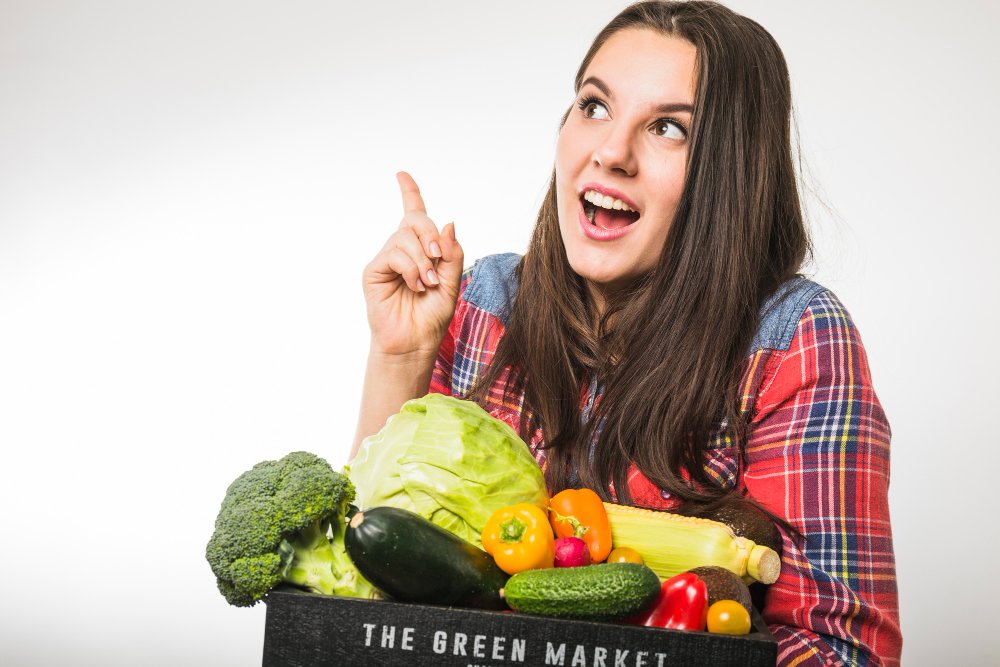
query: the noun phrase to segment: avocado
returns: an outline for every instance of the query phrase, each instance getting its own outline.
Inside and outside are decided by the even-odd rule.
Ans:
[[[740,603],[750,614],[752,606],[751,594],[748,587],[738,575],[724,568],[716,566],[702,566],[687,570],[699,577],[706,585],[708,593],[708,606],[719,600],[734,600]]]

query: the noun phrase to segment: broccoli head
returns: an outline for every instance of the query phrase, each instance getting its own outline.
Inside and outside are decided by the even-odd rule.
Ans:
[[[252,606],[277,584],[285,582],[322,594],[367,597],[377,597],[377,590],[362,577],[346,553],[343,541],[347,513],[356,491],[346,476],[333,470],[324,459],[306,452],[293,452],[279,460],[261,462],[242,474],[229,486],[216,519],[215,528],[206,548],[206,557],[217,579],[219,589],[229,603],[235,606]]]

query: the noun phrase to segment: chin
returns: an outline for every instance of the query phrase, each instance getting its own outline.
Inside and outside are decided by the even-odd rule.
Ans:
[[[652,266],[644,268],[638,265],[647,263],[641,252],[636,252],[635,243],[617,241],[607,245],[596,245],[591,241],[580,238],[576,218],[573,218],[571,228],[567,229],[567,225],[560,225],[564,248],[570,268],[578,275],[589,283],[606,288],[616,289],[630,285]]]
[[[605,287],[614,287],[623,285],[631,282],[632,277],[625,272],[610,264],[603,258],[570,258],[569,263],[574,272],[588,282]]]

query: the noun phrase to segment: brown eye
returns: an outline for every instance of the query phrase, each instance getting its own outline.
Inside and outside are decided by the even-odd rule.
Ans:
[[[594,119],[606,119],[609,115],[608,110],[602,102],[593,98],[586,98],[577,103],[585,118]]]
[[[684,139],[687,135],[686,129],[679,122],[669,119],[661,119],[656,122],[652,128],[653,133],[659,136],[670,139]]]

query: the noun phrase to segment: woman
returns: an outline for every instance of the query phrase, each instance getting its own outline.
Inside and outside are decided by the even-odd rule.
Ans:
[[[645,2],[627,8],[599,34],[576,74],[577,99],[562,121],[552,180],[526,255],[488,256],[463,273],[463,254],[451,224],[438,233],[410,176],[399,173],[405,213],[401,226],[365,271],[364,284],[372,336],[357,441],[376,431],[403,402],[431,390],[473,399],[520,431],[543,467],[552,491],[586,485],[615,502],[687,512],[743,494],[778,518],[783,528],[783,575],[766,593],[763,614],[779,642],[779,664],[897,664],[901,647],[888,508],[889,428],[873,390],[863,347],[849,316],[831,292],[796,275],[809,249],[799,204],[790,143],[790,91],[786,65],[777,44],[759,25],[712,2]]]

